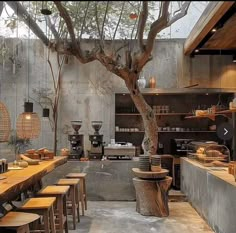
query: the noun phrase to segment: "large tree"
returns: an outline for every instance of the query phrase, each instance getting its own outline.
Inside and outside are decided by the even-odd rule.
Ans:
[[[49,16],[45,16],[45,20],[54,38],[49,39],[40,28],[37,21],[43,20],[39,17],[39,10],[42,4],[35,3],[31,6],[25,2],[6,2],[22,19],[43,42],[47,46],[55,50],[61,54],[71,55],[75,57],[83,64],[97,60],[109,71],[116,75],[124,81],[130,93],[130,95],[137,109],[142,116],[145,132],[143,143],[144,152],[150,155],[156,153],[158,140],[157,127],[157,123],[154,112],[145,100],[137,84],[140,74],[145,65],[152,59],[152,53],[155,41],[160,32],[187,14],[190,3],[189,1],[174,2],[175,6],[175,10],[170,11],[171,1],[165,1],[160,2],[152,1],[95,1],[85,2],[81,1],[77,2],[70,1],[64,2],[57,1],[47,2],[47,7],[51,9],[53,14]],[[89,50],[82,47],[82,40],[86,37],[94,41],[94,47]],[[114,42],[118,37],[123,38],[122,45]]]

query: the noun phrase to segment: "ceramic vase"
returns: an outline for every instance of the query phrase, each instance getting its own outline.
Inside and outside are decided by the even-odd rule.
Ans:
[[[149,88],[156,88],[156,81],[154,77],[151,77],[149,81]]]
[[[137,81],[139,88],[145,88],[146,86],[146,78],[145,80],[144,76],[141,76]]]

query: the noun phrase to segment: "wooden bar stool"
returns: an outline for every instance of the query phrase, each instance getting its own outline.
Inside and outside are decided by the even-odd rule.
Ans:
[[[17,233],[30,233],[29,224],[35,221],[41,217],[37,214],[28,213],[18,212],[8,212],[7,214],[0,219],[0,232],[5,233],[6,233],[10,230],[13,230]]]
[[[80,179],[59,179],[58,182],[55,183],[55,185],[68,185],[70,186],[69,193],[67,200],[67,210],[71,210],[72,212],[71,214],[73,218],[73,228],[75,231],[76,227],[76,216],[77,214],[78,222],[80,222],[79,204],[79,192],[78,188],[80,181]],[[69,211],[67,213],[69,216]]]
[[[63,233],[63,229],[65,229],[65,232],[68,233],[67,211],[66,204],[67,199],[66,197],[69,191],[70,186],[58,186],[52,185],[54,186],[48,186],[44,188],[37,193],[37,195],[41,196],[56,197],[56,209],[55,214],[57,218],[56,219],[56,227],[60,233]],[[60,222],[58,223],[57,224],[57,219]]]
[[[39,226],[40,228],[41,229],[36,229],[42,231],[41,227],[42,229],[43,228],[45,233],[51,233],[49,232],[56,233],[55,223],[54,218],[54,213],[53,206],[56,200],[56,198],[54,197],[44,197],[42,198],[31,198],[27,199],[25,203],[20,207],[19,206],[19,210],[27,211],[28,212],[35,213],[43,217],[43,225]]]
[[[66,178],[71,178],[69,179],[74,178],[72,179],[77,178],[79,179],[83,182],[80,182],[80,197],[82,210],[82,214],[84,217],[84,210],[87,210],[87,197],[86,186],[86,182],[85,178],[87,174],[88,173],[70,173],[66,175]]]

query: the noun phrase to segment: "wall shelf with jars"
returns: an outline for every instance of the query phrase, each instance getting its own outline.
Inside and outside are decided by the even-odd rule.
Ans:
[[[210,118],[203,117],[198,121],[190,120],[195,118],[195,110],[206,110],[219,103],[219,98],[222,111],[227,108],[229,103],[232,99],[234,93],[219,93],[221,94],[213,93],[207,95],[203,93],[197,93],[189,94],[191,93],[166,94],[143,94],[146,101],[153,109],[155,113],[158,127],[158,141],[164,145],[164,153],[171,153],[170,142],[171,138],[180,138],[178,139],[187,138],[192,138],[196,140],[218,140],[216,133],[216,124],[226,119],[221,116],[225,113],[216,113],[220,115],[213,122]],[[144,134],[144,129],[141,115],[137,110],[129,94],[125,93],[117,93],[115,96],[115,140],[119,142],[130,142],[137,146],[141,146]],[[212,117],[217,116],[214,113]]]

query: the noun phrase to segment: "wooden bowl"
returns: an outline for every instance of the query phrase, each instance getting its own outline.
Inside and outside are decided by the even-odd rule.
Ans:
[[[161,166],[155,166],[151,165],[151,171],[156,172],[160,172],[162,170]]]

